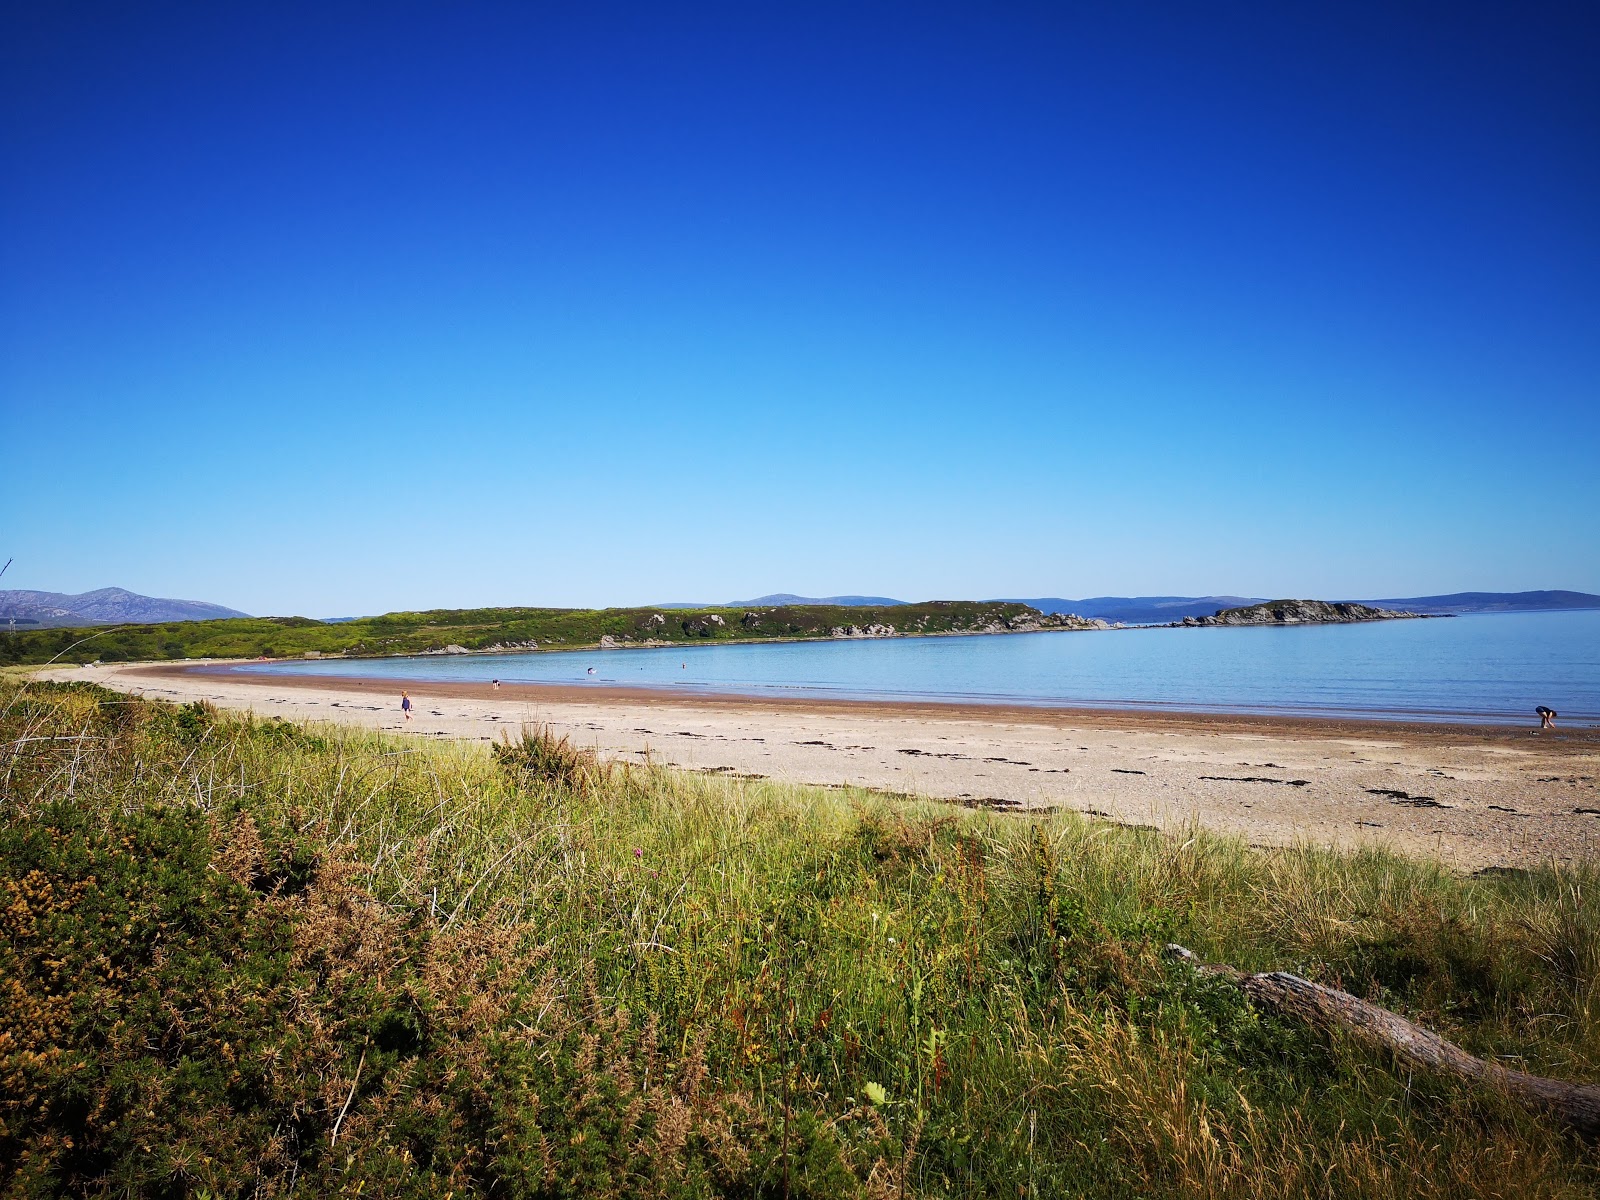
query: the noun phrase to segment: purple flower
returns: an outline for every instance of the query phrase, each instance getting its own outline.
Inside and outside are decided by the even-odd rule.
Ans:
[[[642,849],[637,847],[633,849],[634,858],[638,859],[642,859]]]

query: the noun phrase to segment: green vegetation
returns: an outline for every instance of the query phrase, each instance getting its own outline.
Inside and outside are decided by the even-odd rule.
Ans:
[[[1380,999],[1469,1047],[1573,1079],[1600,1075],[1600,908],[1590,867],[1467,878],[1387,855],[1257,850],[1198,831],[1176,839],[1059,814],[1030,820],[858,793],[607,765],[536,732],[494,751],[152,704],[85,685],[0,684],[0,1194],[11,1196],[416,1196],[1577,1197],[1595,1194],[1600,1158],[1547,1123],[1451,1084],[1397,1075],[1382,1058],[1254,1012],[1233,989],[1163,959],[1167,939],[1248,969],[1285,968]]]
[[[852,628],[891,627],[899,633],[926,634],[990,630],[1079,627],[1085,624],[1013,603],[952,601],[877,608],[793,606],[683,610],[640,608],[591,610],[502,608],[395,613],[331,625],[305,618],[246,618],[88,629],[54,629],[0,633],[0,664],[45,662],[140,661],[165,659],[282,657],[306,654],[386,655],[441,650],[454,644],[469,650],[591,646],[608,637],[620,644],[827,637]]]

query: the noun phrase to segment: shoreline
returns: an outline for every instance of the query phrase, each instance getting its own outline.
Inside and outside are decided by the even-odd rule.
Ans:
[[[239,671],[234,668],[261,660],[208,660],[197,662],[118,664],[124,671],[159,678],[213,676],[263,686],[390,692],[405,690],[460,699],[510,697],[555,703],[661,703],[733,711],[772,708],[842,713],[882,713],[974,721],[1033,720],[1054,724],[1127,726],[1130,722],[1147,728],[1252,730],[1292,736],[1385,735],[1448,735],[1490,738],[1502,735],[1517,739],[1530,734],[1544,742],[1573,741],[1600,746],[1600,725],[1571,725],[1544,732],[1531,720],[1523,724],[1471,720],[1409,712],[1389,717],[1319,713],[1257,712],[1118,702],[1097,704],[1050,701],[985,701],[956,698],[890,698],[737,692],[661,686],[503,681],[497,692],[490,681],[447,681],[407,676],[361,677],[336,673]]]
[[[542,725],[617,762],[649,763],[731,778],[862,789],[1008,811],[1072,810],[1093,818],[1178,833],[1197,825],[1262,846],[1379,847],[1465,871],[1600,862],[1600,731],[1273,716],[698,694],[595,685],[457,683],[242,673],[215,661],[54,669],[41,678],[85,681],[179,703],[201,700],[267,717],[358,727],[404,737],[483,743],[517,736],[525,725]],[[414,719],[406,720],[397,707],[401,688],[412,694]]]

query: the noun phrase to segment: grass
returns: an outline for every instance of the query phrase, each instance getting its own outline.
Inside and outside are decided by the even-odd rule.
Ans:
[[[1030,820],[850,792],[605,765],[537,731],[493,751],[158,705],[83,685],[0,684],[0,1189],[5,1195],[984,1196],[1579,1197],[1600,1186],[1596,1151],[1491,1096],[1397,1073],[1381,1058],[1254,1011],[1231,989],[1162,958],[1166,940],[1248,969],[1287,968],[1386,1002],[1481,1053],[1569,1079],[1600,1077],[1600,919],[1590,867],[1472,878],[1377,852],[1261,851],[1196,830],[1177,838],[1059,815]]]
[[[903,633],[933,634],[1011,627],[1081,628],[1088,623],[1043,613],[1018,603],[944,601],[881,607],[810,605],[681,610],[644,608],[589,610],[530,608],[499,608],[396,613],[331,624],[300,617],[228,619],[86,629],[56,628],[0,633],[0,665],[57,660],[74,663],[199,658],[289,657],[307,653],[361,655],[418,653],[458,645],[468,650],[561,648],[594,645],[609,637],[619,644],[822,638],[852,626],[888,625]]]

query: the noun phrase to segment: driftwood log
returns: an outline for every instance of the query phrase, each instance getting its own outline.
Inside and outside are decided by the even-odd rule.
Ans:
[[[1168,955],[1186,962],[1202,973],[1225,978],[1240,988],[1253,1002],[1325,1030],[1339,1027],[1370,1045],[1389,1050],[1397,1059],[1418,1069],[1450,1076],[1498,1090],[1527,1108],[1553,1116],[1588,1140],[1600,1140],[1600,1085],[1579,1085],[1506,1068],[1473,1056],[1442,1037],[1385,1009],[1347,993],[1283,972],[1250,974],[1222,964],[1205,964],[1184,947],[1172,944],[1166,947]]]

